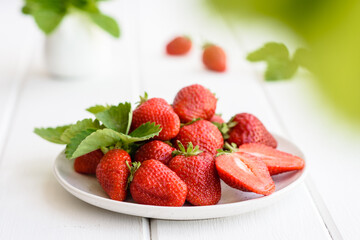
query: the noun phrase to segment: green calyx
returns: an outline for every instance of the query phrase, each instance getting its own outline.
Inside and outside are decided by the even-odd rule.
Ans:
[[[147,92],[144,92],[144,96],[138,96],[140,97],[140,101],[136,102],[138,108],[141,104],[142,104],[148,100],[148,96]]]
[[[194,118],[194,119],[186,123],[181,123],[180,125],[181,127],[185,126],[190,125],[200,120],[203,120],[200,118]]]
[[[233,117],[228,123],[224,123],[212,122],[219,130],[223,136],[223,137],[225,140],[229,138],[229,134],[228,134],[231,128],[235,127],[237,124],[237,122],[233,121]]]
[[[234,143],[229,144],[228,142],[225,142],[224,147],[223,149],[218,149],[217,152],[218,152],[216,156],[219,156],[225,154],[229,154],[234,152],[238,152],[240,150],[236,147],[238,146]]]
[[[133,180],[134,175],[136,171],[140,168],[141,164],[140,162],[132,162],[130,167],[130,164],[128,162],[128,161],[125,162],[130,172],[127,182],[126,188],[127,190],[130,184]]]
[[[174,156],[181,155],[186,157],[195,156],[203,152],[202,150],[199,150],[199,146],[198,145],[194,147],[192,143],[193,142],[189,142],[187,148],[187,150],[180,141],[177,141],[177,143],[179,150],[176,150],[172,152],[173,157]]]

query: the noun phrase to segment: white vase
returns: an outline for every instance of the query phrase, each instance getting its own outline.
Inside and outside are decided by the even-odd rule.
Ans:
[[[111,61],[111,41],[110,36],[96,25],[85,15],[78,13],[73,13],[64,17],[62,21],[55,31],[46,38],[45,51],[45,60],[48,72],[52,75],[61,78],[84,77],[95,74],[100,71],[102,66]]]

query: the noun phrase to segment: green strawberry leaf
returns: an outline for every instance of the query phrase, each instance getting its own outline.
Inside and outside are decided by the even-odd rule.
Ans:
[[[109,147],[114,146],[120,147],[126,150],[131,150],[134,143],[141,141],[147,140],[159,134],[161,130],[160,125],[155,125],[155,123],[145,123],[133,131],[132,134],[128,135],[118,132],[108,128],[95,130],[91,129],[86,130],[81,132],[74,137],[67,146],[65,152],[67,158],[71,159],[76,158],[97,149]]]
[[[97,114],[98,113],[106,110],[110,108],[112,106],[110,105],[105,105],[107,106],[100,105],[97,105],[90,107],[85,110],[93,114]]]
[[[153,137],[158,135],[161,131],[162,130],[161,125],[157,125],[153,122],[148,122],[141,125],[129,134],[132,139],[137,139],[137,141],[141,141],[146,140]]]
[[[117,23],[113,18],[103,14],[99,13],[90,13],[89,15],[90,17],[93,21],[96,24],[101,28],[113,36],[113,37],[118,38],[120,37],[120,29]]]
[[[132,115],[131,104],[127,102],[123,103],[121,103],[117,106],[113,106],[106,110],[99,112],[95,114],[96,118],[102,122],[106,127],[112,129],[121,133],[128,134],[130,127],[132,119]]]
[[[46,140],[54,143],[61,144],[67,144],[67,142],[63,141],[61,138],[61,136],[66,130],[72,126],[73,125],[64,125],[66,126],[62,126],[54,128],[36,128],[34,129],[34,133]]]
[[[85,130],[90,129],[95,129],[95,130],[100,128],[100,124],[98,120],[89,119],[85,119],[80,121],[79,121],[75,124],[71,126],[67,129],[64,132],[61,136],[60,138],[63,142],[70,143],[70,140],[74,137],[79,133]]]
[[[88,130],[84,130],[78,133],[75,137],[71,138],[69,145],[68,143],[65,150],[65,154],[68,159],[72,159],[80,156],[95,150],[98,149],[98,148],[90,150],[89,151],[85,150],[85,153],[78,155],[74,154],[79,147],[82,143],[86,139],[94,133],[97,131],[94,129],[86,129]]]
[[[48,8],[42,8],[33,12],[32,14],[34,17],[35,21],[38,26],[45,34],[49,34],[54,31],[57,26],[59,25],[65,14]]]

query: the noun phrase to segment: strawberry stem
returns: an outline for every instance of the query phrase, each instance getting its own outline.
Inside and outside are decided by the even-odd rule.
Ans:
[[[139,162],[133,162],[131,167],[130,165],[127,160],[126,162],[125,162],[130,172],[130,174],[127,181],[126,189],[128,189],[129,186],[133,179],[135,173],[139,168],[141,165],[141,163]]]
[[[140,97],[140,101],[136,102],[138,108],[141,104],[142,104],[148,100],[148,96],[147,92],[144,92],[144,96],[138,96]]]
[[[240,150],[238,149],[236,144],[235,143],[231,143],[231,145],[227,142],[225,142],[224,147],[224,148],[228,149],[231,153],[234,152],[236,152]]]
[[[199,146],[198,145],[194,147],[192,143],[193,142],[189,142],[186,150],[182,143],[178,140],[177,143],[179,150],[176,150],[172,152],[172,154],[173,156],[182,155],[186,157],[195,156],[203,152],[202,150],[199,150]]]

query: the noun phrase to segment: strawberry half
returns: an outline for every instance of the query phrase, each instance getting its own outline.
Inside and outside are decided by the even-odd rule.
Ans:
[[[135,162],[143,162],[146,160],[153,159],[158,160],[165,164],[167,164],[172,157],[172,152],[176,149],[165,143],[163,142],[158,140],[154,140],[154,141],[149,142],[140,147],[135,154],[134,159]]]
[[[148,122],[155,122],[155,124],[160,124],[162,129],[158,136],[154,137],[154,139],[163,140],[169,140],[173,138],[178,134],[180,127],[180,120],[178,116],[173,109],[164,99],[160,98],[152,98],[147,101],[147,94],[145,94],[145,97],[141,98],[140,105],[134,110],[132,120],[131,130],[135,129],[141,125]]]
[[[231,127],[228,133],[228,137],[227,141],[230,143],[234,143],[239,146],[246,143],[261,143],[269,146],[275,148],[277,147],[277,142],[274,137],[270,134],[262,123],[258,118],[251,114],[247,113],[242,113],[234,116],[230,121],[228,125],[232,124],[236,124],[235,126]]]
[[[269,195],[275,191],[275,185],[270,175],[266,165],[261,159],[252,155],[242,152],[235,152],[231,153],[227,153],[220,155],[216,157],[215,162],[218,173],[220,177],[225,183],[234,188],[244,191],[248,191],[264,195]]]
[[[203,86],[198,84],[194,84],[183,88],[177,93],[173,102],[173,106],[174,110],[178,115],[182,123],[186,123],[198,118],[209,120],[215,113],[216,108],[217,100],[213,93],[208,89]]]
[[[147,160],[142,163],[141,164],[140,168],[136,171],[130,184],[130,191],[133,198],[137,203],[150,205],[167,206],[182,206],[186,199],[187,191],[187,187],[185,183],[174,172],[161,162],[157,160]]]
[[[199,151],[197,145],[194,149],[193,146],[190,142],[186,151],[182,144],[178,143],[180,147],[180,151],[173,152],[178,155],[171,159],[168,166],[187,184],[188,192],[186,199],[189,202],[194,205],[213,205],[219,202],[221,195],[221,191],[220,180],[216,170],[214,156],[206,152]]]
[[[254,143],[244,144],[239,147],[239,152],[243,152],[260,158],[266,164],[271,175],[273,175],[289,171],[300,170],[304,168],[305,164],[304,160],[301,158],[288,153],[283,152],[262,144]]]
[[[105,191],[109,196],[112,200],[124,201],[126,197],[126,188],[130,171],[126,163],[131,164],[130,155],[126,151],[119,149],[112,149],[105,154],[98,165],[96,171],[96,176],[100,184]]]
[[[221,133],[217,127],[209,121],[205,120],[199,120],[184,126],[180,129],[179,133],[173,141],[174,145],[179,149],[177,142],[178,140],[186,147],[190,141],[194,146],[198,145],[199,149],[210,153],[214,155],[217,153],[217,149],[222,149],[224,141]]]
[[[86,174],[95,174],[97,166],[104,155],[102,151],[99,149],[97,150],[96,150],[81,156],[75,159],[74,164],[74,170],[79,173]]]

